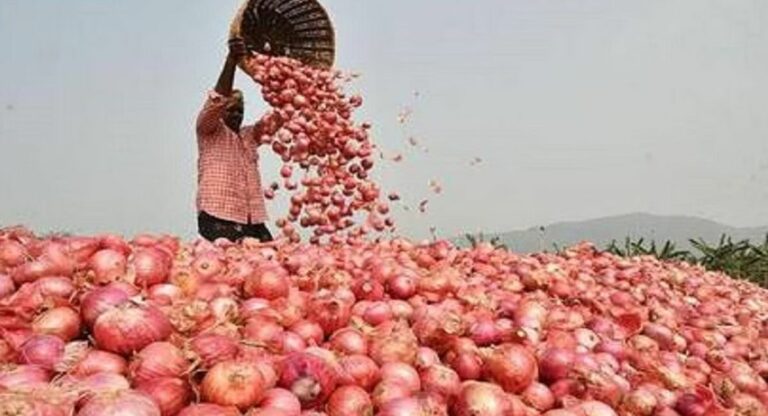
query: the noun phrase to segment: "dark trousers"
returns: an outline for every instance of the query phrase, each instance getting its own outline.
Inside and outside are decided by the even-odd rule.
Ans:
[[[225,238],[231,241],[236,242],[246,237],[256,238],[263,242],[268,242],[274,240],[267,227],[263,223],[255,224],[242,224],[217,218],[201,210],[198,215],[198,229],[201,236],[210,241],[213,241],[219,238]]]

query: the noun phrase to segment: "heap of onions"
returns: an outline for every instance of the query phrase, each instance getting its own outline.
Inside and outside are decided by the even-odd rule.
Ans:
[[[289,213],[278,221],[284,238],[268,245],[249,238],[237,243],[197,240],[184,243],[173,237],[145,234],[128,241],[116,235],[41,238],[22,228],[0,229],[0,414],[182,416],[278,415],[283,416],[410,415],[483,416],[768,416],[768,291],[688,263],[666,263],[650,257],[620,258],[583,243],[559,253],[517,254],[485,244],[462,250],[445,241],[417,243],[402,238],[365,240],[368,231],[393,227],[378,187],[370,180],[373,148],[366,125],[355,125],[350,116],[362,99],[342,95],[338,73],[301,67],[289,59],[256,56],[243,63],[275,110],[264,120],[265,142],[282,158],[282,187],[291,192]],[[312,230],[310,244],[300,243],[296,225]],[[352,219],[359,213],[368,217],[362,226]],[[302,169],[303,180],[292,179]]]

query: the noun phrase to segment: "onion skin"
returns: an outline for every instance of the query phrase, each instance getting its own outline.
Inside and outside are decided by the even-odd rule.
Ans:
[[[32,365],[22,365],[0,372],[0,391],[5,390],[21,390],[43,386],[49,382],[51,377],[51,373],[43,368]]]
[[[92,327],[98,317],[104,312],[125,302],[129,299],[130,295],[124,291],[117,288],[109,286],[110,287],[97,288],[89,292],[82,298],[80,311],[83,321],[88,327]]]
[[[180,377],[188,371],[190,366],[182,351],[171,343],[165,342],[155,342],[147,346],[134,356],[130,363],[128,372],[133,381],[140,384],[154,379],[163,378],[175,378]]]
[[[138,351],[152,343],[165,340],[170,335],[172,330],[170,322],[167,317],[154,307],[141,307],[128,302],[105,312],[96,319],[93,331],[97,346],[104,350],[117,353],[122,355]]]
[[[129,414],[132,416],[162,416],[160,409],[151,398],[142,393],[132,390],[127,390],[93,397],[78,411],[78,416],[120,416]]]
[[[256,364],[251,362],[230,360],[222,362],[217,364],[207,372],[200,386],[202,396],[205,401],[227,407],[236,407],[243,410],[256,405],[264,396],[266,389],[266,383],[262,374]]]
[[[526,348],[516,344],[505,344],[495,351],[491,352],[484,362],[484,371],[488,377],[498,383],[505,391],[513,393],[519,393],[525,390],[538,376],[538,369],[536,359]]]
[[[67,342],[71,341],[79,335],[81,331],[81,321],[79,315],[73,309],[66,307],[57,307],[44,312],[37,317],[32,324],[32,328],[35,333],[54,335]]]
[[[178,416],[241,416],[241,414],[236,407],[227,407],[206,403],[199,404],[196,404],[186,407],[179,412]]]
[[[236,340],[228,336],[215,334],[203,334],[196,337],[190,341],[190,350],[200,359],[202,364],[205,368],[209,368],[223,361],[233,360],[239,352],[239,347]]]
[[[368,393],[362,388],[355,386],[342,386],[334,391],[328,400],[327,411],[329,416],[354,416],[358,415],[365,416],[372,416],[374,408]]]
[[[452,410],[456,416],[474,416],[478,415],[491,416],[505,416],[511,414],[512,409],[512,405],[505,393],[498,385],[487,383],[470,381],[463,384]]]
[[[109,372],[117,374],[126,374],[128,365],[124,358],[116,354],[99,350],[89,350],[86,354],[79,362],[74,365],[69,374],[76,377],[85,377],[96,373],[105,372]]]
[[[344,373],[338,382],[343,385],[353,384],[363,388],[367,391],[371,391],[380,380],[381,376],[379,368],[371,358],[365,355],[352,355],[340,358],[340,364]]]
[[[39,335],[33,337],[23,344],[20,353],[20,363],[25,364],[36,365],[42,368],[50,371],[54,370],[63,358],[64,354],[65,343],[60,338],[50,335]]]
[[[310,409],[326,401],[335,388],[337,383],[338,375],[335,369],[330,366],[323,358],[307,353],[292,353],[285,358],[281,366],[279,385],[289,390],[299,398],[303,409]]]
[[[287,390],[279,388],[272,388],[266,392],[264,399],[260,402],[260,407],[266,409],[273,409],[274,411],[287,416],[299,416],[301,412],[301,404],[297,397]]]
[[[144,393],[153,399],[159,407],[163,416],[171,416],[176,415],[192,400],[193,394],[187,382],[178,378],[164,377],[150,380],[138,383],[136,387],[137,390]]]

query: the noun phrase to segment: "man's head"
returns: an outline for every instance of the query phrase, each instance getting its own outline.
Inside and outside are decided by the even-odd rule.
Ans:
[[[244,112],[244,101],[242,92],[239,90],[233,90],[233,91],[229,98],[227,106],[225,110],[224,119],[225,124],[231,129],[236,132],[239,132],[243,120]]]

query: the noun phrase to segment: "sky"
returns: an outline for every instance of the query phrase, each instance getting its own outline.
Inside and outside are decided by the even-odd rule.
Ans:
[[[365,101],[357,120],[373,122],[374,141],[389,155],[403,153],[403,162],[382,161],[375,170],[384,190],[398,190],[412,209],[423,199],[429,199],[426,213],[395,207],[400,233],[415,238],[427,237],[432,226],[441,237],[479,231],[501,231],[640,211],[666,215],[695,215],[737,226],[768,225],[768,3],[763,0],[475,0],[328,0],[324,3],[336,27],[337,68],[362,74],[349,91],[363,94]],[[190,237],[195,235],[196,146],[193,123],[207,90],[213,87],[225,55],[228,25],[239,3],[235,0],[156,1],[88,0],[1,0],[0,13],[0,225],[25,224],[39,232],[116,233],[165,232]],[[235,82],[247,95],[246,117],[257,118],[265,108],[256,85],[241,73]],[[277,177],[279,162],[266,149],[262,154],[262,174],[266,183]],[[286,210],[285,200],[269,204],[273,219]],[[437,180],[444,190],[440,195],[430,192],[429,181]],[[402,124],[397,115],[410,114]]]

